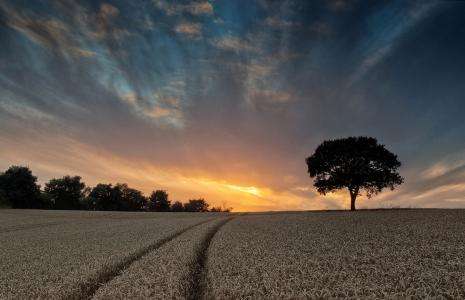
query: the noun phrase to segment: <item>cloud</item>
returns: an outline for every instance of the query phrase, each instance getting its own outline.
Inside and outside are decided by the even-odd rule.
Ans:
[[[285,20],[278,16],[274,16],[272,17],[267,17],[264,22],[265,25],[268,26],[275,28],[282,29],[287,29],[293,27],[300,26],[300,23],[292,22],[294,21]]]
[[[163,121],[177,128],[182,128],[184,125],[184,119],[180,101],[178,98],[173,97],[169,97],[158,95],[156,95],[157,101],[155,105],[148,109],[144,109],[144,114],[152,118]]]
[[[67,24],[57,19],[51,18],[45,19],[40,16],[27,14],[16,10],[8,6],[4,3],[0,3],[0,8],[6,12],[7,19],[6,24],[10,27],[20,32],[32,41],[58,54],[69,57],[93,57],[96,53],[93,51],[82,47],[80,40],[76,34],[71,30]]]
[[[185,22],[177,25],[176,26],[174,30],[178,33],[183,34],[192,38],[199,37],[201,34],[202,26],[197,23],[193,23]]]
[[[443,159],[435,163],[421,172],[420,174],[422,179],[429,180],[442,177],[446,175],[462,169],[465,167],[465,158],[464,160],[465,153],[459,153],[454,155],[450,155]]]
[[[227,51],[242,52],[247,52],[256,53],[260,52],[260,49],[248,41],[247,40],[232,36],[225,36],[225,37],[218,39],[213,42],[213,44],[216,48]]]
[[[21,119],[23,122],[32,120],[37,121],[48,123],[54,123],[54,125],[57,125],[57,119],[52,115],[42,111],[30,106],[23,104],[19,102],[6,102],[0,101],[0,111],[4,110],[3,111],[15,118]],[[2,96],[5,97],[5,95]]]
[[[100,10],[98,14],[98,17],[105,20],[109,20],[115,18],[119,15],[119,9],[107,3],[102,3],[100,7]]]
[[[121,40],[130,35],[129,31],[123,28],[116,26],[115,21],[119,16],[120,12],[118,8],[106,3],[102,3],[98,12],[94,17],[93,24],[94,29],[88,33],[91,37],[99,40],[102,39],[106,39]]]
[[[193,4],[188,5],[188,11],[192,14],[196,15],[207,14],[212,14],[213,12],[213,7],[210,3],[205,1],[206,2],[191,3]]]
[[[365,48],[361,50],[365,52],[360,63],[352,74],[348,77],[347,86],[351,86],[362,78],[387,57],[388,57],[393,50],[401,40],[401,37],[410,29],[418,24],[432,12],[438,3],[432,2],[420,2],[414,5],[406,14],[403,10],[394,17],[385,21],[389,24],[384,25],[384,32],[376,32],[377,35],[367,40]]]
[[[188,13],[194,15],[209,15],[213,14],[213,7],[210,2],[205,1],[201,2],[194,2],[187,4],[178,4],[170,2],[163,0],[154,0],[153,2],[157,8],[163,11],[168,15],[172,15],[184,13]]]

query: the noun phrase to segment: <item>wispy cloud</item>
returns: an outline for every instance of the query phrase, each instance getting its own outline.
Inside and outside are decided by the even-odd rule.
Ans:
[[[249,52],[256,53],[260,52],[260,49],[247,40],[232,36],[225,36],[223,37],[215,40],[213,43],[215,47],[222,50],[238,52]]]
[[[202,28],[201,24],[198,23],[184,22],[177,25],[176,26],[174,30],[178,33],[185,35],[189,37],[194,38],[201,36],[202,32]]]
[[[268,26],[279,29],[288,29],[294,27],[300,26],[300,23],[294,22],[295,21],[286,20],[279,16],[274,16],[272,17],[268,17],[264,20],[264,24],[267,26]]]
[[[119,9],[116,7],[106,3],[102,3],[98,12],[94,17],[93,24],[94,30],[90,31],[89,35],[97,39],[106,39],[121,40],[130,35],[129,31],[123,28],[121,28],[115,25],[115,20],[119,17],[120,13]]]
[[[361,62],[349,78],[347,82],[347,86],[351,86],[362,78],[388,56],[393,50],[401,39],[402,35],[407,32],[411,28],[420,22],[432,12],[438,3],[436,3],[431,1],[414,5],[410,11],[402,11],[396,15],[395,20],[386,20],[391,24],[383,24],[384,32],[376,32],[377,34],[370,40],[362,51],[364,51],[363,57]]]
[[[209,15],[213,14],[213,7],[211,3],[206,1],[200,2],[194,2],[187,4],[178,4],[170,1],[160,0],[154,0],[153,2],[157,8],[163,11],[168,15],[172,15],[184,13],[189,13],[193,15]]]
[[[274,90],[257,90],[249,89],[246,98],[247,104],[254,109],[260,111],[281,111],[287,108],[293,101],[292,94],[286,91]]]
[[[32,41],[54,52],[70,57],[91,57],[95,55],[94,51],[87,49],[81,44],[80,40],[66,23],[54,18],[44,18],[40,16],[23,13],[9,6],[4,1],[0,5],[0,9],[4,11],[7,17],[6,24],[10,27],[15,29],[23,34]]]

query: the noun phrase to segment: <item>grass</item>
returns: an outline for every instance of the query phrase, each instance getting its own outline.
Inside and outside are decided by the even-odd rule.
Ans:
[[[0,217],[0,298],[96,298],[100,299],[163,298],[219,299],[228,298],[416,298],[465,298],[465,210],[411,210],[371,210],[355,212],[299,212],[248,214],[85,212],[22,210],[0,210]]]

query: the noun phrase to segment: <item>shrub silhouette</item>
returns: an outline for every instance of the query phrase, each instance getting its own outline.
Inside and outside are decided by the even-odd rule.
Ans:
[[[325,141],[318,146],[314,154],[306,159],[308,170],[310,177],[314,178],[314,185],[320,193],[324,195],[329,192],[344,188],[348,188],[351,199],[351,210],[355,210],[355,202],[358,195],[364,190],[369,198],[373,195],[380,192],[387,187],[393,190],[395,186],[403,183],[403,178],[399,175],[397,170],[402,165],[398,160],[396,155],[387,150],[384,145],[379,144],[375,138],[367,137],[351,137],[347,138]]]
[[[62,209],[67,210],[72,209],[76,210],[81,208],[81,202],[85,195],[84,194],[85,184],[81,181],[81,177],[77,176],[72,177],[68,176],[63,177],[58,179],[52,179],[47,183],[45,185],[44,191],[47,201],[49,202],[50,208],[57,209]]]
[[[37,177],[32,175],[31,171],[28,167],[20,166],[12,166],[1,175],[0,176],[0,189],[3,200],[7,205],[11,205],[12,208],[42,208],[43,206],[40,195],[40,186],[36,184],[37,180]]]
[[[232,209],[228,207],[227,207],[215,206],[217,207],[213,207],[208,211],[213,212],[231,212]]]

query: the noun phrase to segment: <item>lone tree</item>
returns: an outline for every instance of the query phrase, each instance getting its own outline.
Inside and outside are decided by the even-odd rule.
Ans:
[[[350,137],[348,138],[324,141],[316,150],[314,154],[306,159],[306,163],[308,167],[308,172],[311,178],[314,178],[314,185],[317,189],[319,193],[324,195],[329,192],[344,188],[348,188],[351,199],[351,210],[355,211],[355,202],[358,195],[365,189],[368,198],[380,192],[385,188],[389,188],[392,190],[398,185],[403,184],[403,178],[398,174],[398,168],[402,165],[398,160],[396,155],[387,150],[384,145],[379,144],[375,138],[367,137]]]

